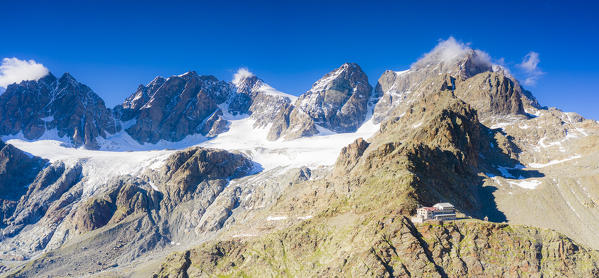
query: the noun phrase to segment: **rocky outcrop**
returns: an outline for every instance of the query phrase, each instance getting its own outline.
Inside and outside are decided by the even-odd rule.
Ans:
[[[463,82],[454,82],[456,96],[468,103],[476,109],[480,117],[508,115],[524,115],[525,113],[522,101],[524,97],[523,92],[518,83],[502,72],[485,72],[476,75]]]
[[[156,143],[161,140],[174,141],[179,141],[189,135],[198,134],[212,136],[227,130],[227,125],[222,116],[222,112],[218,105],[225,103],[235,92],[231,85],[212,76],[201,76],[194,72],[188,73],[166,79],[158,77],[145,86],[139,86],[138,90],[121,105],[114,109],[120,116],[122,121],[130,121],[134,122],[125,131],[140,143]]]
[[[375,107],[373,119],[377,122],[383,122],[394,110],[407,107],[422,95],[434,93],[438,90],[447,89],[454,90],[456,95],[474,107],[481,112],[481,118],[490,115],[505,115],[506,113],[523,114],[522,101],[526,99],[526,103],[536,103],[533,97],[529,99],[523,92],[516,80],[501,66],[492,64],[488,56],[484,52],[465,47],[459,51],[451,51],[439,46],[412,65],[410,69],[402,72],[387,71],[379,78],[375,90],[375,94],[379,99]]]
[[[91,198],[85,201],[76,211],[73,215],[73,221],[74,229],[79,233],[83,233],[103,227],[109,224],[118,224],[130,215],[144,216],[152,210],[160,210],[159,204],[161,197],[157,191],[144,187],[142,181],[132,178],[124,178],[119,180],[114,181],[114,185],[105,193]]]
[[[276,90],[255,75],[244,69],[240,69],[232,82],[235,86],[237,90],[237,94],[231,102],[229,106],[229,111],[233,114],[248,114],[251,118],[255,120],[254,127],[265,127],[273,121],[279,112],[289,106],[297,97],[289,95]]]
[[[164,202],[168,202],[167,207],[171,206],[177,203],[192,200],[208,188],[210,183],[218,183],[224,186],[231,179],[246,175],[252,171],[255,167],[254,163],[242,154],[229,152],[222,150],[194,147],[174,154],[168,159],[163,167],[160,171],[160,177],[157,182],[163,187],[166,197]]]
[[[26,191],[27,186],[32,182],[42,168],[46,163],[48,162],[40,158],[32,156],[18,149],[11,145],[0,141],[0,198],[7,200],[18,200],[22,194]]]
[[[50,205],[61,198],[63,194],[81,180],[81,168],[79,164],[72,167],[68,167],[63,163],[57,163],[49,166],[43,169],[29,186],[26,193],[20,198],[11,217],[4,220],[6,226],[2,231],[3,236],[13,236],[19,232],[27,225],[35,223],[46,214],[51,207]]]
[[[0,222],[2,227],[5,223],[5,220],[11,216],[21,196],[27,192],[27,188],[34,180],[37,175],[48,162],[40,158],[29,155],[11,145],[0,141]]]
[[[31,140],[39,138],[48,131],[56,130],[57,136],[67,138],[75,146],[83,146],[87,148],[98,148],[97,139],[117,132],[121,128],[114,119],[110,110],[106,108],[103,100],[88,87],[78,82],[70,75],[66,73],[59,79],[50,74],[36,81],[24,81],[18,84],[9,85],[5,93],[0,96],[0,134],[11,135],[22,133],[25,138]]]
[[[335,166],[335,170],[340,173],[346,173],[350,171],[357,163],[359,159],[363,154],[370,144],[362,138],[357,138],[354,142],[347,146],[342,149],[336,162]]]
[[[269,139],[275,140],[281,137],[292,139],[319,134],[318,126],[337,132],[353,132],[364,122],[372,92],[372,88],[368,82],[367,76],[356,63],[347,63],[327,74],[313,85],[309,91],[301,95],[294,103],[292,107],[287,107],[278,113],[269,134]]]

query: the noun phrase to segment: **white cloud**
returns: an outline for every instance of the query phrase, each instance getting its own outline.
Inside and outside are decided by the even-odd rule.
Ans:
[[[479,50],[474,50],[470,48],[469,44],[465,44],[457,40],[454,37],[450,37],[446,40],[441,40],[433,49],[411,66],[416,67],[423,67],[430,64],[436,64],[441,62],[446,63],[451,63],[465,56],[469,53],[473,53],[473,61],[485,65],[492,66],[491,57],[486,52]]]
[[[538,66],[540,62],[539,54],[537,52],[531,51],[523,58],[522,62],[517,66],[522,69],[526,75],[524,82],[525,85],[535,85],[537,80],[544,74]]]
[[[530,51],[524,58],[520,66],[527,71],[532,72],[536,70],[538,65],[540,61],[539,56],[539,54],[533,51]]]
[[[0,86],[5,88],[9,85],[14,83],[18,83],[25,80],[38,80],[48,74],[49,70],[41,64],[38,63],[33,60],[20,60],[16,58],[3,58],[0,67]]]
[[[244,79],[255,76],[255,75],[246,68],[240,68],[234,75],[233,81],[232,81],[234,85],[238,86],[239,82],[240,82]]]

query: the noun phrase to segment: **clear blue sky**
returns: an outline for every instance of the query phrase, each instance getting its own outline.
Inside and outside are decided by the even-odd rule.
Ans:
[[[599,4],[574,1],[540,1],[535,3],[526,1],[495,1],[488,5],[480,4],[485,1],[448,1],[318,1],[197,1],[0,1],[0,58],[11,57],[37,60],[57,75],[68,72],[91,87],[112,106],[120,102],[141,83],[147,83],[157,75],[167,76],[193,70],[201,74],[210,74],[229,81],[238,67],[245,66],[279,90],[294,94],[305,92],[321,75],[347,61],[359,63],[367,73],[373,85],[385,69],[405,70],[423,54],[433,48],[438,41],[452,36],[488,53],[494,58],[504,58],[507,65],[514,69],[531,50],[539,53],[541,70],[545,73],[534,86],[528,87],[544,105],[555,106],[567,111],[576,111],[587,117],[599,120],[599,18]]]

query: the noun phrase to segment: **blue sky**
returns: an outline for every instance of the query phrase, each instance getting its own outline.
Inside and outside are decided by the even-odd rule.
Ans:
[[[520,80],[527,76],[517,66],[531,50],[539,54],[538,69],[543,72],[534,85],[527,86],[543,105],[556,106],[566,111],[576,111],[587,117],[599,120],[599,56],[596,52],[599,48],[599,4],[574,1],[501,1],[486,5],[478,1],[309,1],[119,1],[1,1],[0,6],[1,21],[0,58],[32,59],[44,65],[57,75],[69,72],[96,91],[111,106],[119,103],[141,83],[147,83],[157,75],[168,76],[194,70],[201,74],[211,74],[220,79],[231,80],[233,73],[240,67],[246,67],[277,89],[294,94],[305,92],[321,76],[345,62],[357,62],[365,70],[373,85],[385,69],[399,70],[406,69],[440,40],[451,36],[486,52],[496,59],[502,58]]]

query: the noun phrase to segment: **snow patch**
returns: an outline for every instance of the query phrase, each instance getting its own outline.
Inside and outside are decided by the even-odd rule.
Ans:
[[[43,118],[41,118],[42,121],[47,122],[52,122],[54,119],[55,118],[51,115]]]
[[[285,93],[282,92],[275,89],[269,85],[264,83],[257,91],[268,95],[283,97],[288,98],[292,101],[290,102],[294,102],[296,101],[298,97]]]
[[[232,238],[250,237],[253,237],[257,235],[252,234],[248,234],[244,233],[242,234],[237,234],[232,236]]]
[[[568,161],[580,158],[583,156],[577,154],[571,157],[559,160],[554,160],[550,161],[547,163],[530,163],[529,166],[533,168],[542,168],[553,165],[562,163]]]
[[[289,217],[285,216],[268,216],[267,219],[267,221],[280,221],[285,220]]]
[[[525,189],[529,189],[532,190],[539,186],[542,182],[542,181],[534,179],[525,179],[527,180],[509,181],[508,182],[509,184],[518,186]]]

